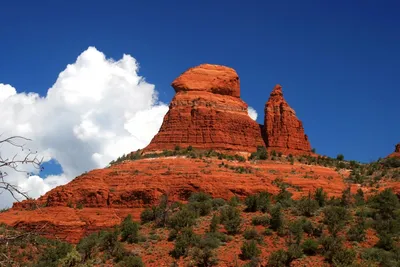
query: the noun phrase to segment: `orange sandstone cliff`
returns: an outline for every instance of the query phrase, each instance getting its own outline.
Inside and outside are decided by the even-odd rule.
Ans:
[[[265,142],[268,149],[279,151],[285,154],[305,154],[311,152],[311,146],[307,136],[304,132],[304,129],[301,121],[296,116],[295,112],[286,101],[283,96],[282,88],[280,85],[276,85],[270,95],[270,97],[265,106],[264,133]]]
[[[228,67],[217,65],[203,64],[186,71],[171,84],[176,93],[159,131],[145,151],[161,151],[167,149],[174,149],[175,146],[186,147],[190,146],[202,149],[229,150],[237,152],[254,152],[258,146],[264,146],[259,125],[247,115],[248,105],[240,99],[240,85],[239,78],[235,70]]]

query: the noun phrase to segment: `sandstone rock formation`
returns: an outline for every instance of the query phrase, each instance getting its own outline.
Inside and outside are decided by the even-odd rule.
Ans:
[[[387,157],[399,157],[400,159],[400,143],[398,143],[395,147],[395,151],[391,154]]]
[[[231,68],[217,65],[203,64],[186,71],[173,82],[172,86],[176,92],[159,132],[144,151],[161,151],[167,149],[174,149],[175,146],[186,147],[190,146],[202,149],[229,150],[237,152],[254,152],[260,146],[264,146],[259,124],[249,117],[247,111],[248,105],[240,99],[240,87],[239,78],[235,70]]]
[[[302,154],[311,152],[311,147],[307,135],[305,135],[302,123],[296,116],[295,112],[286,101],[283,96],[282,88],[280,85],[276,85],[270,95],[270,97],[265,106],[264,131],[264,136],[266,145],[269,150],[275,150],[287,154],[291,153],[294,154]]]
[[[135,220],[139,220],[140,213],[144,208],[158,203],[163,194],[167,194],[170,201],[186,201],[192,192],[205,192],[216,198],[223,198],[227,200],[235,195],[243,198],[250,194],[266,190],[274,194],[278,193],[279,189],[273,181],[277,178],[282,178],[284,182],[293,185],[288,189],[293,193],[295,198],[305,195],[319,187],[323,187],[330,196],[340,196],[343,189],[347,186],[340,175],[333,169],[318,166],[314,166],[305,168],[301,165],[283,164],[279,162],[260,162],[255,165],[250,162],[224,162],[230,166],[249,168],[250,172],[241,174],[230,168],[221,167],[222,160],[215,158],[194,159],[168,157],[170,158],[154,158],[123,162],[104,169],[93,170],[76,178],[66,185],[55,188],[40,198],[37,202],[41,208],[35,208],[30,201],[15,203],[13,208],[6,212],[0,213],[0,223],[5,223],[22,229],[33,230],[38,229],[48,237],[56,237],[75,243],[88,233],[111,227],[120,223],[125,216],[131,213]],[[305,175],[312,175],[313,179],[304,179]]]

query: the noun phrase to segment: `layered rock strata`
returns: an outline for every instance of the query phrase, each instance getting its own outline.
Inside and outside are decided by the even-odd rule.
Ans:
[[[175,146],[186,147],[190,146],[201,149],[230,150],[237,152],[255,152],[258,146],[264,146],[259,124],[248,116],[248,105],[240,99],[240,84],[238,75],[234,69],[217,65],[203,64],[186,71],[171,84],[176,93],[165,116],[161,127],[158,133],[144,151],[161,151],[167,149],[174,149]]]
[[[263,135],[265,140],[266,146],[269,150],[274,150],[282,152],[286,154],[292,153],[293,154],[305,154],[311,152],[311,146],[307,136],[304,132],[304,129],[301,121],[297,117],[295,112],[286,101],[283,96],[282,88],[280,85],[276,85],[270,95],[270,97],[265,106],[264,131]]]

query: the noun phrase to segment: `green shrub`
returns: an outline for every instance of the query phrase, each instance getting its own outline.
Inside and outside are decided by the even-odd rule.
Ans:
[[[138,243],[139,241],[139,224],[135,222],[132,220],[132,216],[129,214],[123,221],[121,224],[121,241],[124,242],[126,241],[127,242],[131,244],[134,243]]]
[[[247,260],[257,257],[261,254],[261,252],[257,245],[256,241],[252,240],[250,241],[244,242],[241,248],[241,252],[240,256],[243,260]]]
[[[128,267],[143,267],[145,266],[142,260],[139,256],[135,256],[132,255],[128,256],[127,256],[122,259],[122,262],[119,263],[119,266]]]
[[[319,207],[319,205],[317,201],[311,198],[311,197],[310,193],[308,197],[303,197],[296,202],[296,207],[299,214],[305,216],[309,217],[314,216],[315,213]]]
[[[303,250],[303,252],[307,255],[315,255],[317,253],[318,247],[318,242],[312,239],[306,239],[302,244],[301,246]]]
[[[321,244],[322,248],[322,253],[324,256],[327,261],[332,262],[334,257],[342,250],[344,245],[343,243],[343,239],[338,237],[330,236],[322,236],[319,243]]]
[[[332,261],[334,266],[343,267],[352,266],[356,258],[356,252],[352,249],[341,249],[333,256]]]
[[[280,204],[276,204],[272,209],[271,211],[270,228],[275,231],[276,231],[282,227],[284,222],[283,215],[281,211],[281,206]]]
[[[229,203],[228,201],[229,206],[236,207],[240,204],[240,199],[236,196],[234,196],[230,198]]]
[[[145,208],[147,209],[143,210],[140,216],[142,224],[143,223],[145,223],[150,222],[155,220],[155,215],[153,210],[149,208]]]
[[[342,161],[344,160],[344,155],[342,154],[338,154],[336,158],[337,160]]]
[[[259,194],[253,195],[248,196],[245,200],[246,209],[244,210],[247,212],[254,212],[258,211],[265,212],[269,210],[270,206],[270,194],[267,192],[260,192]]]
[[[303,227],[304,221],[301,219],[294,221],[289,224],[289,230],[291,234],[291,239],[293,239],[289,241],[293,242],[298,245],[300,244],[303,236],[303,231],[304,233]]]
[[[264,160],[268,159],[268,153],[265,147],[263,146],[258,146],[257,149],[258,150],[250,155],[249,159],[258,160]]]
[[[275,196],[275,201],[280,204],[281,204],[282,207],[289,207],[291,206],[293,201],[292,199],[292,195],[293,195],[291,192],[287,191],[286,185],[279,185],[280,189],[279,193]]]
[[[366,228],[367,228],[365,219],[362,217],[358,219],[357,219],[354,225],[352,225],[349,229],[347,233],[348,240],[353,241],[360,242],[364,241],[366,233]]]
[[[67,254],[66,257],[63,258],[59,260],[59,265],[63,267],[78,266],[78,265],[82,260],[82,258],[79,252],[74,248],[73,247],[72,251]]]
[[[261,241],[262,243],[262,236],[258,233],[256,229],[252,228],[250,229],[246,229],[243,233],[243,237],[247,240],[254,240],[260,243]]]
[[[263,215],[261,216],[256,216],[252,217],[252,224],[256,226],[260,225],[265,226],[266,226],[270,223],[270,219],[268,215]]]
[[[377,248],[380,248],[389,251],[393,249],[394,247],[394,241],[392,235],[386,232],[383,232],[383,231],[379,233],[378,234],[379,239],[376,245]]]
[[[171,229],[169,233],[168,238],[168,239],[166,240],[171,241],[175,240],[178,234],[178,231],[175,229]]]
[[[184,228],[177,236],[175,243],[174,249],[170,252],[170,255],[175,258],[179,258],[182,256],[186,256],[188,251],[190,247],[195,246],[199,241],[199,236],[195,234],[191,228]]]
[[[168,222],[170,228],[181,229],[186,227],[190,227],[194,225],[196,220],[196,213],[186,208],[183,208],[183,209],[177,212],[171,216]]]
[[[291,244],[289,247],[287,252],[288,258],[289,263],[296,259],[301,258],[303,255],[303,251],[300,245],[298,244]]]
[[[347,209],[346,209],[342,207],[333,206],[329,206],[324,209],[324,222],[327,226],[330,233],[335,237],[338,233],[340,231],[344,228],[346,221],[349,219],[350,215]]]
[[[359,188],[356,193],[354,197],[355,201],[355,203],[357,206],[361,206],[365,204],[364,192],[363,191],[361,188]]]
[[[83,255],[83,261],[85,261],[92,258],[96,252],[97,247],[100,242],[98,233],[94,233],[90,235],[80,240],[80,241],[77,246],[77,250]]]
[[[216,210],[221,207],[225,205],[226,205],[226,201],[224,199],[220,198],[214,198],[216,199],[212,199],[212,206],[214,210]]]
[[[240,230],[242,225],[242,220],[240,216],[240,212],[238,209],[231,206],[226,206],[221,209],[220,214],[220,220],[223,225],[228,233],[229,234],[236,234],[241,231]]]
[[[219,223],[220,223],[220,217],[215,214],[214,214],[211,220],[210,225],[209,232],[217,232]]]
[[[59,263],[59,260],[65,258],[72,250],[72,245],[68,244],[69,243],[60,242],[56,241],[53,246],[46,247],[43,252],[40,256],[36,265],[38,267],[57,267]]]
[[[311,235],[314,233],[314,228],[312,223],[311,222],[311,221],[305,219],[304,221],[303,219],[303,223],[302,227],[304,232],[310,236]]]
[[[381,217],[381,218],[385,220],[387,219],[396,218],[396,213],[395,212],[399,207],[399,200],[395,193],[394,194],[393,189],[389,188],[384,190],[370,199],[369,203],[371,207],[377,209],[378,213]]]
[[[345,189],[344,189],[342,193],[341,200],[341,206],[346,207],[350,207],[352,203],[351,201],[352,199],[351,190],[350,192],[350,187],[349,187]]]
[[[374,262],[379,263],[379,266],[387,267],[398,266],[399,264],[399,260],[390,252],[381,249],[375,248],[366,248],[361,254],[361,259]]]
[[[218,264],[218,260],[216,256],[216,254],[214,250],[209,248],[204,248],[194,247],[189,251],[189,255],[191,259],[191,262],[197,266],[215,266]]]
[[[268,259],[268,265],[266,266],[273,267],[279,267],[288,266],[289,262],[290,263],[287,252],[282,249],[280,249],[270,254],[269,258]]]

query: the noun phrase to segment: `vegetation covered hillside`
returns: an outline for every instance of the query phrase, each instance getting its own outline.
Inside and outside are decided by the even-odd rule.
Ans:
[[[187,203],[172,202],[164,195],[159,205],[148,208],[141,212],[141,221],[133,221],[129,214],[116,229],[91,234],[80,241],[76,246],[57,241],[50,241],[34,235],[25,236],[3,225],[0,234],[2,242],[0,254],[1,266],[204,266],[400,266],[400,207],[398,198],[391,189],[386,189],[376,194],[366,197],[361,189],[352,195],[349,190],[344,190],[341,197],[331,197],[321,188],[297,200],[293,200],[285,184],[281,184],[279,193],[275,195],[264,192],[249,196],[242,202],[235,198],[229,200],[215,199],[202,192],[192,194]]]

